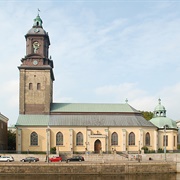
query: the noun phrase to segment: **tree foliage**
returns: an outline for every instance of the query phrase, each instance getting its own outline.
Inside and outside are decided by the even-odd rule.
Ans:
[[[10,130],[8,130],[8,150],[16,150],[16,133]]]
[[[146,120],[149,120],[153,118],[153,112],[143,111],[141,111],[141,112],[143,116]]]

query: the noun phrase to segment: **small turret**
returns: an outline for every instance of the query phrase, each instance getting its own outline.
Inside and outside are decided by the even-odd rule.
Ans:
[[[39,12],[37,16],[34,20],[33,28],[34,27],[42,27],[43,22],[39,15]]]
[[[154,117],[166,117],[166,110],[164,106],[162,105],[161,104],[161,99],[160,98],[158,99],[159,103],[155,108],[154,111]]]

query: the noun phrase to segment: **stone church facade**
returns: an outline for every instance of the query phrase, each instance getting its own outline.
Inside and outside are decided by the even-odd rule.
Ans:
[[[18,152],[29,151],[40,151],[49,152],[51,148],[56,147],[57,152],[86,152],[111,152],[113,149],[119,152],[123,152],[127,151],[132,152],[138,152],[142,147],[146,146],[149,150],[153,150],[157,151],[159,147],[163,148],[162,137],[159,140],[159,127],[151,122],[144,119],[141,113],[126,102],[121,104],[66,103],[53,103],[53,83],[55,79],[53,71],[54,66],[53,61],[49,56],[48,52],[49,52],[50,41],[48,33],[43,29],[42,20],[38,14],[34,21],[33,27],[28,32],[25,36],[26,42],[26,53],[25,57],[21,59],[21,65],[18,67],[20,74],[19,116],[16,124],[17,132],[17,145],[16,149]],[[170,129],[174,132],[170,135],[175,143],[177,136],[177,131],[176,126]],[[176,150],[176,144],[168,144],[167,149],[172,150]]]

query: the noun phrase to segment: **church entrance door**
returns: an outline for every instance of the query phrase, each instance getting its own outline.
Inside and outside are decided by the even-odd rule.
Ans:
[[[96,153],[100,153],[101,147],[101,141],[98,139],[97,139],[94,144],[94,152]]]

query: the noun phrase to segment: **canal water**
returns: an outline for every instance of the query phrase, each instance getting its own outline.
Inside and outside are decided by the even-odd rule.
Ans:
[[[45,174],[41,174],[31,175],[33,174],[27,175],[4,175],[0,174],[0,180],[180,180],[180,174],[174,174],[170,173],[172,174],[145,174],[137,175],[139,174],[133,175],[62,175],[57,174],[55,175]]]

